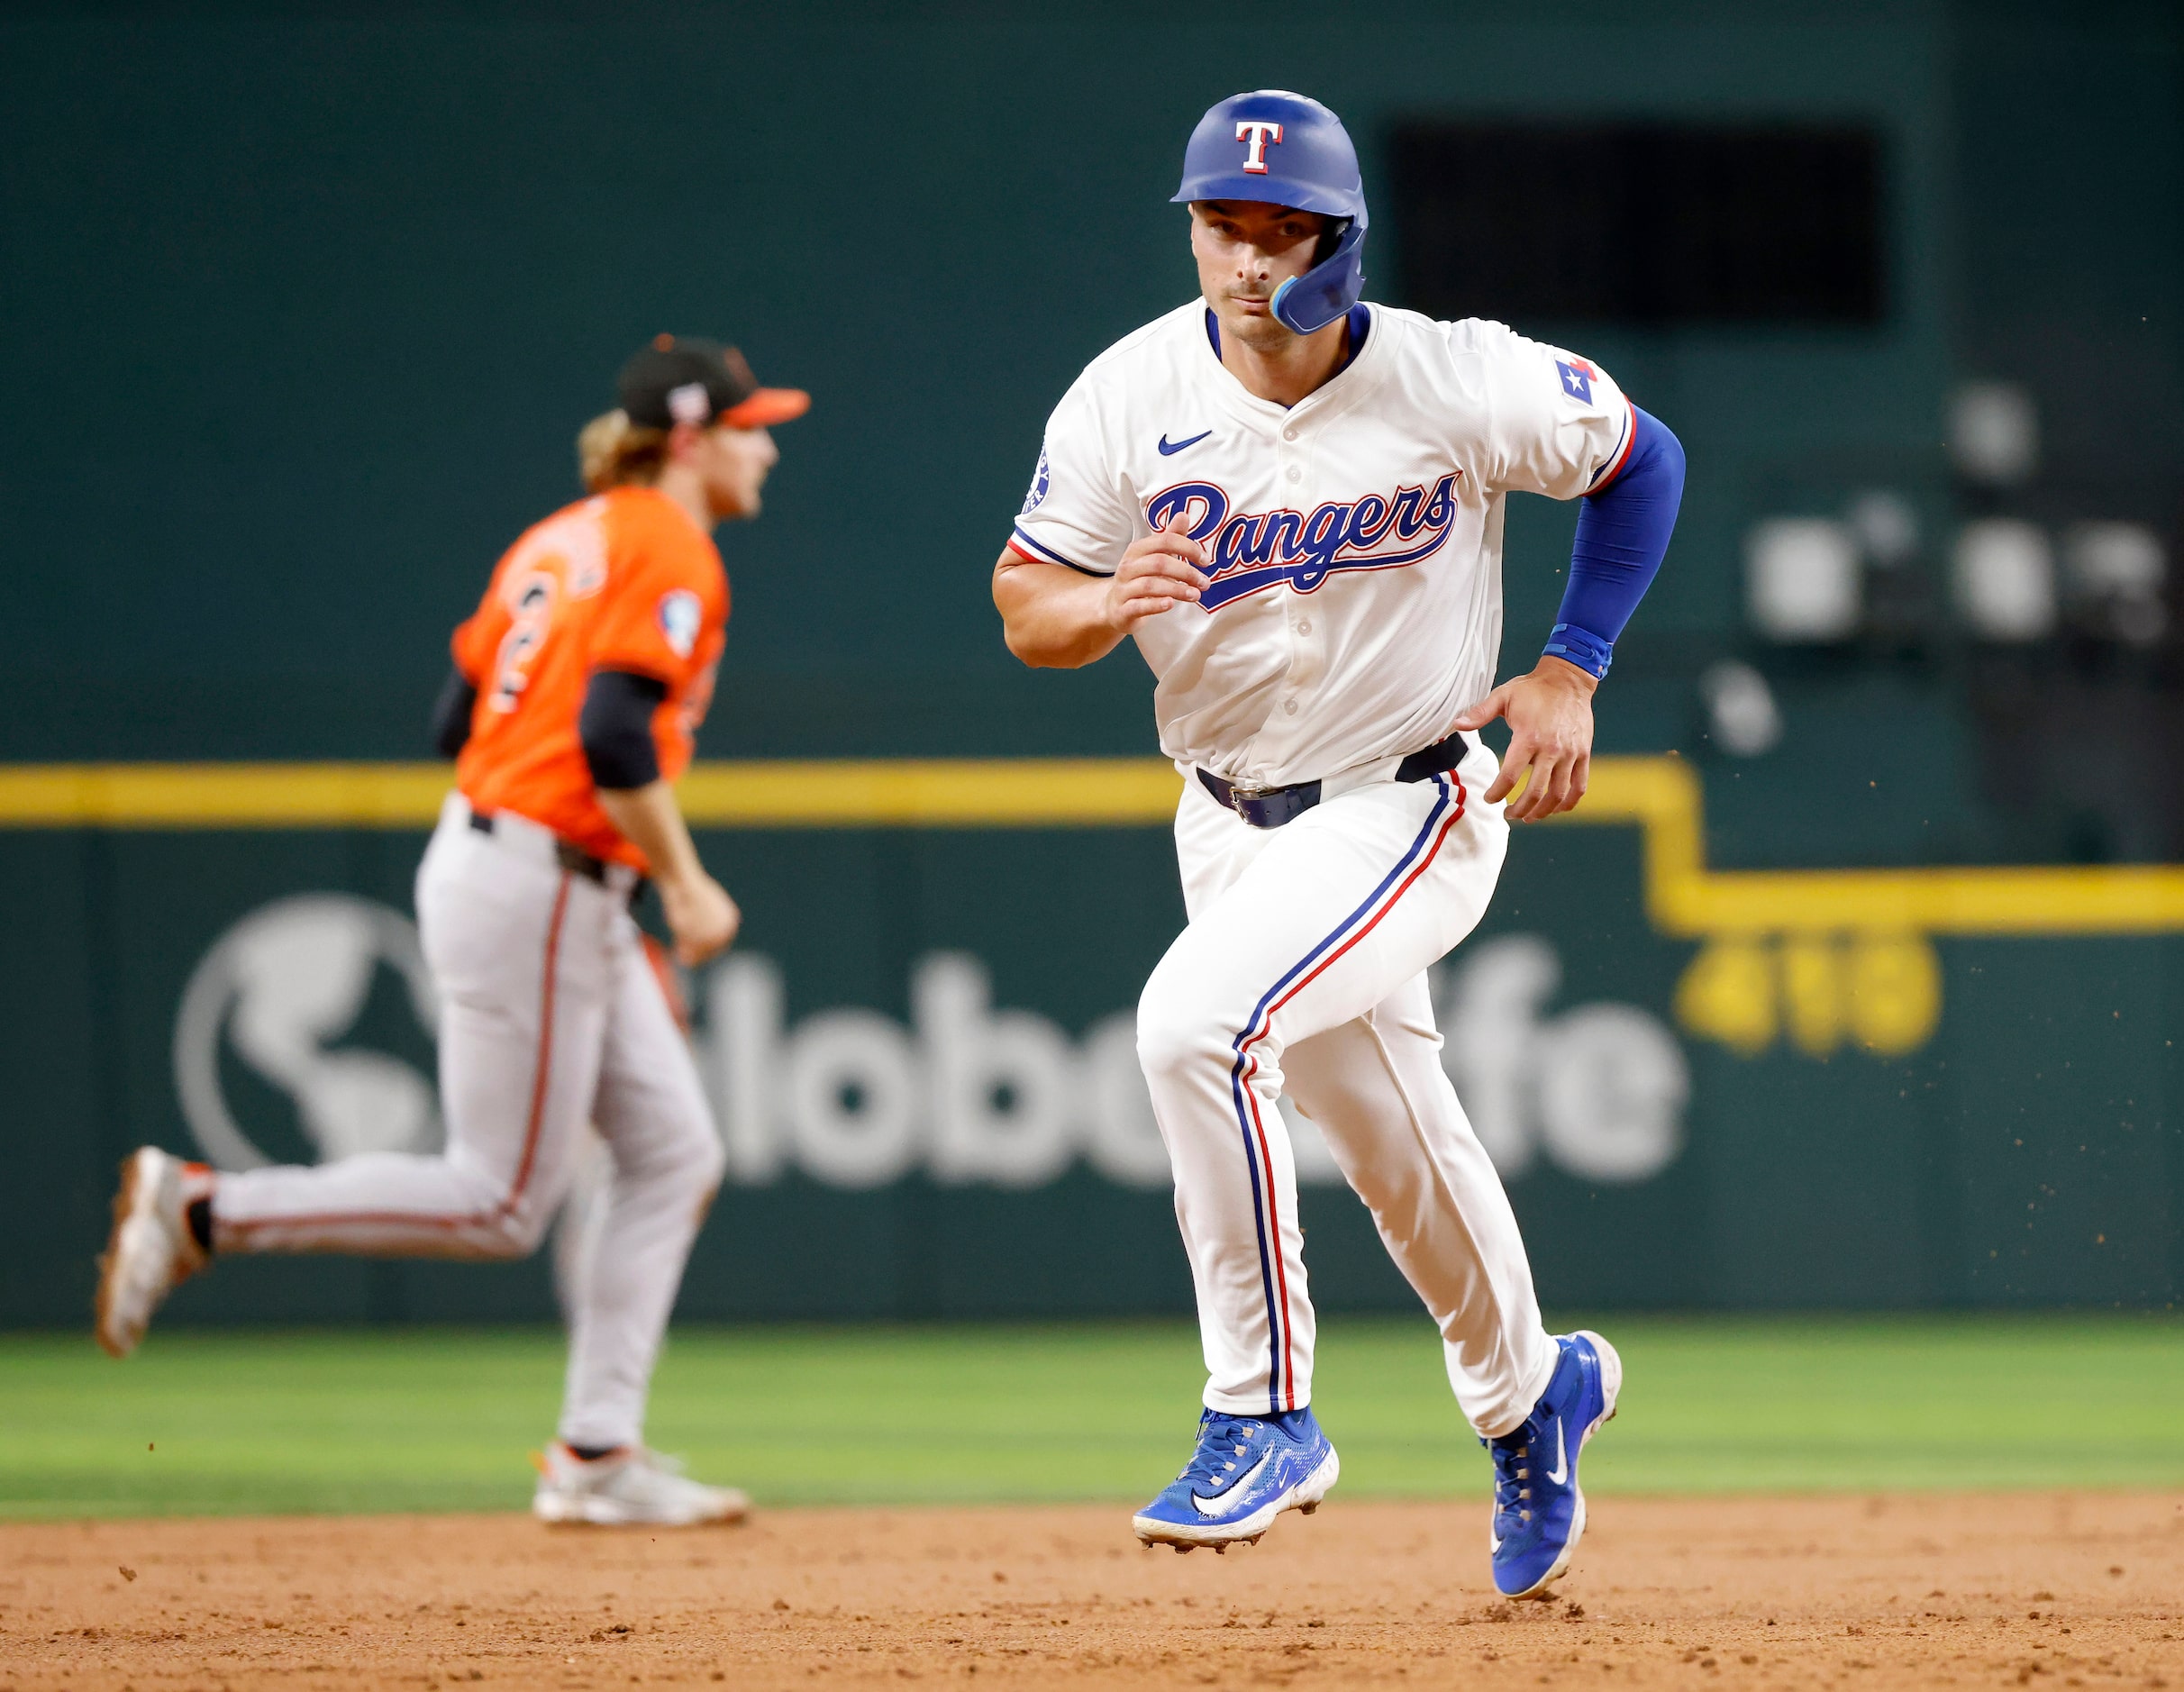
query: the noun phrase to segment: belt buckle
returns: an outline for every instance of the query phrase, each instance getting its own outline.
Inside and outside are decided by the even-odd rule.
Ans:
[[[1288,818],[1269,820],[1262,808],[1275,797],[1287,793],[1288,789],[1278,787],[1231,787],[1231,809],[1239,818],[1255,828],[1269,829]]]

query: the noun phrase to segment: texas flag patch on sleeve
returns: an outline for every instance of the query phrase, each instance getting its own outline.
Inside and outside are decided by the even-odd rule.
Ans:
[[[1564,394],[1583,403],[1590,404],[1592,399],[1591,382],[1599,373],[1584,359],[1573,357],[1567,359],[1557,360],[1556,367],[1560,374]]]

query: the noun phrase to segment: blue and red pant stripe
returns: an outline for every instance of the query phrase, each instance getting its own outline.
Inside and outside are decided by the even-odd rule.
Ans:
[[[1254,1220],[1269,1329],[1269,1415],[1297,1409],[1286,1269],[1281,1246],[1277,1193],[1259,1096],[1253,1082],[1260,1070],[1255,1047],[1267,1036],[1274,1014],[1370,932],[1429,866],[1463,812],[1467,795],[1460,778],[1450,772],[1432,778],[1436,792],[1434,802],[1415,840],[1370,896],[1267,990],[1233,1044],[1232,1096],[1252,1186]]]

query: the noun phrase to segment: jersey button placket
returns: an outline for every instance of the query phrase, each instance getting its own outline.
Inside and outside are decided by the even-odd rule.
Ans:
[[[1281,589],[1282,614],[1290,659],[1286,678],[1288,691],[1278,708],[1285,723],[1294,723],[1300,714],[1303,700],[1318,683],[1324,668],[1317,644],[1311,640],[1312,624],[1303,599],[1291,586]],[[1280,432],[1284,445],[1278,450],[1283,480],[1292,491],[1288,503],[1302,514],[1306,506],[1298,487],[1305,479],[1306,465],[1303,450],[1295,445],[1302,431],[1298,423],[1287,423]]]

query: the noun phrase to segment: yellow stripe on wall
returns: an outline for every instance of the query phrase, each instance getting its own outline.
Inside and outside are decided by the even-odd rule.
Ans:
[[[77,827],[163,830],[183,829],[375,827],[406,828],[432,825],[450,785],[449,768],[441,764],[321,763],[117,764],[0,766],[0,826],[14,828]]]
[[[1176,812],[1180,779],[1171,763],[1149,758],[1033,760],[888,760],[821,762],[700,762],[693,767],[678,789],[691,823],[716,827],[1082,827],[1168,824]]]
[[[696,763],[678,786],[687,817],[698,826],[738,828],[1112,826],[1168,823],[1175,810],[1180,783],[1172,765],[1156,759],[1029,760],[714,761]],[[136,830],[430,827],[451,783],[449,766],[434,763],[0,765],[0,828],[94,827]]]
[[[1705,865],[1702,788],[1695,770],[1674,756],[1596,759],[1587,796],[1578,810],[1557,823],[1641,825],[1644,831],[1644,875],[1649,918],[1661,932],[1689,937],[1840,931],[1907,932],[1965,936],[2184,932],[2184,866],[2016,867],[1861,870],[1724,871]]]
[[[1580,810],[1557,823],[1640,826],[1648,914],[1658,930],[1688,938],[1840,931],[1971,935],[2142,934],[2184,932],[2184,866],[2043,867],[1881,870],[1721,871],[1705,866],[1702,787],[1691,767],[1673,756],[1598,758]],[[696,826],[716,828],[919,828],[1165,826],[1174,814],[1179,778],[1168,762],[1149,759],[699,762],[680,784],[686,813]],[[216,829],[421,828],[432,824],[450,781],[444,764],[41,764],[0,768],[0,828]]]

